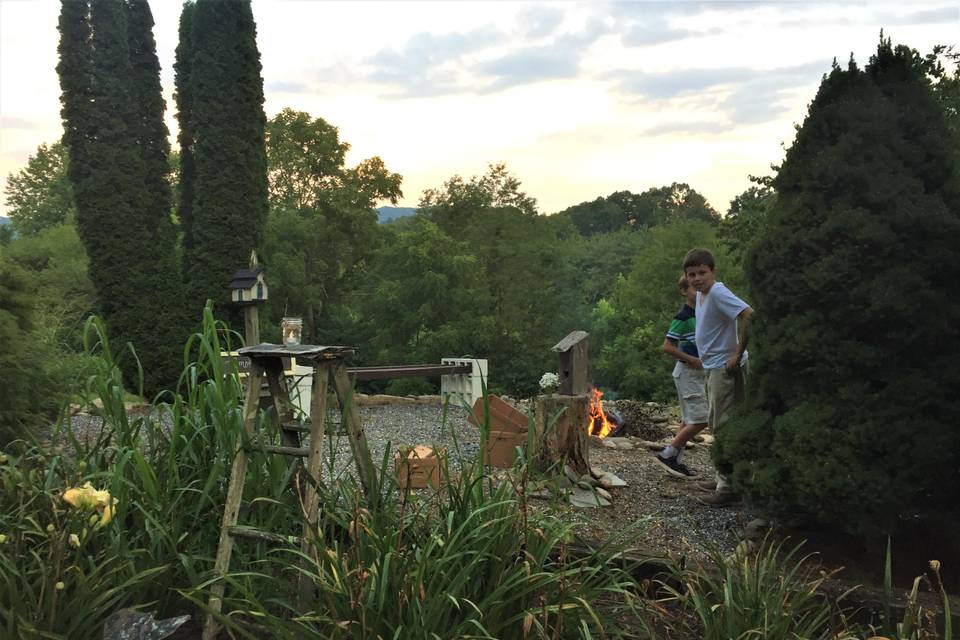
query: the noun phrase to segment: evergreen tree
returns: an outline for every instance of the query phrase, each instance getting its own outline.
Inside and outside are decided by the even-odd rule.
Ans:
[[[164,225],[169,224],[169,198],[166,183],[165,143],[157,138],[165,135],[158,79],[145,78],[159,69],[148,32],[152,21],[144,4],[131,9],[122,0],[95,0],[89,3],[64,0],[61,13],[61,60],[57,70],[61,78],[65,140],[71,159],[68,171],[74,189],[79,233],[90,259],[90,276],[97,290],[98,305],[114,341],[133,344],[142,362],[148,390],[174,382],[178,369],[179,338],[176,321],[172,321],[170,305],[176,304],[175,273],[171,273],[174,237]],[[136,364],[128,359],[126,371],[129,385],[137,387]],[[133,24],[128,23],[128,11],[133,15]],[[135,76],[133,62],[139,66]]]
[[[759,500],[783,514],[827,522],[854,531],[892,531],[911,519],[955,524],[960,495],[960,431],[955,425],[960,399],[945,390],[960,389],[960,306],[946,272],[955,261],[956,238],[960,235],[960,191],[951,140],[917,52],[884,39],[864,71],[852,61],[845,70],[837,66],[826,76],[772,185],[778,193],[761,236],[748,254],[746,267],[758,313],[751,350],[754,369],[751,409],[719,433],[718,458],[734,465],[734,480]]]
[[[193,222],[192,214],[194,195],[194,186],[196,174],[193,147],[194,140],[192,112],[192,96],[190,82],[193,52],[192,45],[192,18],[195,6],[191,1],[183,5],[179,26],[179,39],[175,54],[175,98],[177,113],[180,169],[177,199],[177,214],[183,230],[192,228]],[[184,254],[192,252],[192,233],[185,233],[182,239]]]
[[[197,0],[181,23],[182,50],[178,62],[178,91],[187,108],[183,118],[188,126],[184,139],[189,145],[181,150],[181,161],[193,161],[189,183],[181,190],[187,215],[183,219],[185,237],[184,268],[192,303],[198,310],[208,298],[222,303],[226,298],[226,284],[237,269],[246,266],[252,248],[261,247],[267,211],[267,176],[263,84],[253,16],[249,1],[223,2],[216,0]]]

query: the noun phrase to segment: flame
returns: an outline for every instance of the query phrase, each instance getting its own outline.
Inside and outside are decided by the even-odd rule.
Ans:
[[[603,403],[602,398],[604,394],[598,389],[594,388],[592,391],[589,408],[589,422],[587,427],[588,435],[604,438],[612,432],[616,428],[615,424],[609,421],[603,409]]]

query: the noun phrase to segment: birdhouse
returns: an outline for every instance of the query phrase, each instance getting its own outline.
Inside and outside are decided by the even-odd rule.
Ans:
[[[268,289],[264,277],[264,272],[260,266],[247,269],[242,269],[236,272],[228,286],[231,291],[231,298],[234,303],[246,305],[264,303],[268,298]]]
[[[578,395],[588,393],[589,387],[588,368],[589,370],[587,332],[578,330],[572,332],[551,349],[558,353],[560,361],[560,378],[559,393],[565,395]]]

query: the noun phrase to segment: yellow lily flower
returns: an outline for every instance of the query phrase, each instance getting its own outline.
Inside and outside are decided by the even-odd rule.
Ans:
[[[111,520],[118,500],[111,497],[108,491],[95,489],[88,481],[83,487],[69,489],[63,493],[62,499],[73,507],[79,509],[95,508],[100,516],[95,528],[100,528]]]

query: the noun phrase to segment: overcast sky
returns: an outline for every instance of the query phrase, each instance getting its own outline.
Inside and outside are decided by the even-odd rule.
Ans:
[[[414,206],[425,188],[437,187],[453,175],[482,175],[489,163],[504,162],[546,214],[619,190],[639,191],[673,182],[688,182],[724,213],[731,198],[749,186],[748,175],[764,175],[779,161],[832,59],[845,63],[852,52],[862,66],[876,47],[880,31],[925,53],[938,43],[953,44],[960,40],[960,2],[907,3],[621,2],[326,2],[302,0],[256,0],[253,4],[262,61],[268,118],[288,106],[323,118],[340,129],[341,139],[352,144],[349,165],[376,154],[404,177],[402,205]],[[56,141],[61,134],[58,78],[55,73],[59,3],[52,0],[0,0],[0,177],[22,168],[39,143]],[[172,109],[173,61],[181,3],[174,0],[152,1],[170,131],[176,127]]]

